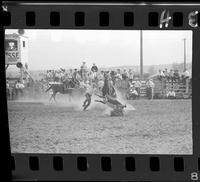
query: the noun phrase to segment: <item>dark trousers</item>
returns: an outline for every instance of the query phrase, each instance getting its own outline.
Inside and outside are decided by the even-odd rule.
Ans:
[[[86,98],[83,104],[84,109],[85,111],[90,104],[91,102],[91,95],[88,93],[86,93],[85,97],[86,95]]]
[[[16,89],[16,93],[17,97],[19,97],[23,96],[23,90],[21,89]]]
[[[151,87],[147,87],[147,95],[148,99],[152,99],[153,98],[152,94],[153,90]]]
[[[135,97],[140,98],[140,89],[141,88],[137,87],[134,89],[137,91],[138,95]]]

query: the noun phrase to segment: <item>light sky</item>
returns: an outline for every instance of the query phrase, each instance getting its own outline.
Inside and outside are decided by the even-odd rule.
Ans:
[[[140,64],[140,30],[40,30],[32,30],[25,30],[25,34],[28,38],[28,47],[29,45],[28,54],[28,64],[30,70],[40,70],[66,68],[79,68],[84,60],[87,64],[89,68],[94,62],[100,67],[106,67],[127,65],[134,66]],[[149,31],[145,30],[143,33],[143,49],[144,65],[155,65],[175,63],[182,63],[184,59],[184,47],[183,38],[186,38],[186,58],[187,62],[192,62],[192,31],[177,31],[165,30],[157,31],[159,30]],[[6,34],[17,32],[17,30],[6,30]]]

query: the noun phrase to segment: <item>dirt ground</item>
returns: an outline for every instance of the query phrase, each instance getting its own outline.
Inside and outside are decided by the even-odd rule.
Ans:
[[[57,103],[39,102],[20,102],[8,101],[8,107],[11,147],[12,152],[19,153],[94,153],[100,153],[149,154],[192,154],[192,127],[191,100],[138,100],[136,101],[128,101],[137,110],[130,110],[125,112],[125,116],[121,117],[110,117],[107,113],[104,107],[95,106],[84,112],[79,109]]]

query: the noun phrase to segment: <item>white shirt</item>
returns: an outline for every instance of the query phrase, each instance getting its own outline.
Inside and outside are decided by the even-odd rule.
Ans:
[[[116,78],[121,79],[122,79],[122,75],[119,73],[117,73],[116,76]]]
[[[91,96],[93,94],[94,90],[93,86],[88,84],[86,84],[86,93],[90,94]]]
[[[141,82],[140,81],[136,81],[134,85],[136,88],[140,88],[141,86]]]
[[[138,95],[137,91],[134,89],[130,89],[130,92],[135,95]]]
[[[189,77],[190,76],[189,71],[187,71],[187,70],[183,73],[185,77]]]
[[[23,89],[24,87],[25,86],[21,83],[17,83],[16,86],[17,89]]]
[[[167,97],[171,96],[175,97],[175,92],[174,91],[170,91],[167,93]]]
[[[148,81],[146,85],[149,87],[154,88],[155,85],[152,81]]]
[[[165,77],[165,75],[162,70],[160,73],[159,71],[159,76]]]

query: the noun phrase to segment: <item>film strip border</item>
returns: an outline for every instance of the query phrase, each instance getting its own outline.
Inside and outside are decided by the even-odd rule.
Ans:
[[[118,155],[68,154],[12,154],[11,158],[13,179],[18,180],[26,179],[49,180],[99,180],[105,180],[150,181],[198,181],[200,173],[200,157],[198,152],[200,151],[199,144],[200,136],[196,135],[199,131],[195,120],[196,129],[193,124],[194,154],[190,156],[156,155]],[[187,7],[179,6],[142,6],[122,5],[118,6],[106,5],[65,5],[61,6],[57,5],[41,5],[28,6],[22,4],[18,6],[14,5],[3,6],[4,10],[3,13],[4,27],[11,29],[36,29],[34,28],[43,29],[118,29],[126,29],[171,30],[193,30],[196,37],[200,26],[200,6],[191,6]],[[194,62],[193,67],[198,67],[197,62]],[[200,38],[194,40],[196,44]],[[195,50],[195,57],[199,56]]]
[[[151,155],[153,156],[141,155],[136,156],[130,155],[97,155],[77,155],[73,154],[69,155],[55,154],[14,154],[11,159],[12,163],[12,171],[14,180],[21,179],[56,180],[80,180],[78,179],[85,180],[114,180],[118,181],[125,180],[130,180],[155,181],[159,180],[162,181],[196,181],[200,178],[199,174],[200,168],[200,158],[195,159],[189,156],[164,156]]]
[[[44,5],[36,4],[33,6],[27,6],[26,3],[22,3],[22,4],[18,6],[10,5],[3,5],[3,14],[4,26],[7,28],[19,28],[19,26],[22,28],[47,28],[60,29],[64,28],[75,29],[142,29],[148,28],[149,29],[189,29],[200,28],[200,6],[191,6],[187,7],[183,6],[158,6],[114,5],[63,5],[63,6],[51,3]]]

